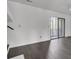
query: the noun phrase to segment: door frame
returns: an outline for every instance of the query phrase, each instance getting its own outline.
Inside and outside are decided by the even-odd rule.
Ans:
[[[62,38],[65,37],[65,22],[65,18],[58,17],[58,38]],[[64,20],[64,36],[63,37],[59,37],[59,19],[60,19]]]

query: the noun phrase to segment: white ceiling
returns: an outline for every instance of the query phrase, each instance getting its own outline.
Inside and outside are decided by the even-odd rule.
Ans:
[[[27,2],[27,0],[8,0],[10,1],[14,1],[26,4],[31,5],[37,7],[46,9],[58,12],[66,14],[69,14],[70,16],[71,12],[70,9],[71,11],[71,0],[29,0],[33,2]]]

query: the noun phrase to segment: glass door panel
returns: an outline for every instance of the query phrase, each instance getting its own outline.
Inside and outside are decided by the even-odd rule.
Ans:
[[[58,21],[57,17],[52,17],[51,20],[51,39],[56,38],[58,38]]]
[[[65,22],[64,18],[58,18],[59,22],[57,23],[59,23],[58,28],[59,26],[58,30],[59,28],[58,33],[59,33],[58,36],[60,37],[64,37],[65,35]]]

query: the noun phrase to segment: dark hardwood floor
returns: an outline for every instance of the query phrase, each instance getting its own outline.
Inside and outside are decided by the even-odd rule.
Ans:
[[[24,54],[25,59],[71,59],[71,38],[59,38],[61,39],[57,39],[43,42],[33,44],[22,46],[17,47],[13,48],[11,48],[8,54],[8,58],[10,58],[15,57],[19,55]]]

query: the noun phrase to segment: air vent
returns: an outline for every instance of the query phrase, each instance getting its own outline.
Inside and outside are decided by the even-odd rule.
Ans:
[[[25,0],[28,2],[33,2],[30,0]]]

